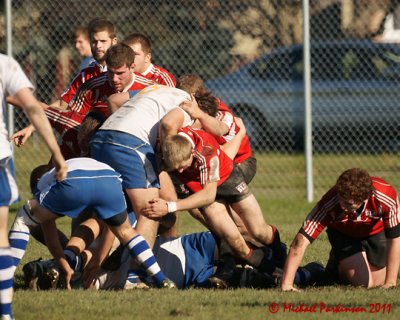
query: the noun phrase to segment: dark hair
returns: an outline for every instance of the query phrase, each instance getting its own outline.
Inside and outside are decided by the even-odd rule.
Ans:
[[[90,22],[87,29],[90,37],[95,33],[104,31],[108,32],[109,36],[111,39],[116,38],[117,34],[117,31],[115,26],[111,21],[104,19],[96,18]]]
[[[194,95],[200,109],[205,112],[209,115],[213,117],[215,117],[217,113],[219,104],[218,100],[211,92],[204,88],[200,88]]]
[[[123,43],[119,43],[110,47],[107,51],[105,59],[108,68],[117,68],[121,67],[125,65],[129,67],[134,63],[135,56],[134,52],[131,47]]]
[[[151,43],[150,39],[146,36],[142,34],[138,33],[133,33],[124,38],[124,39],[122,42],[129,46],[130,46],[136,43],[140,43],[142,48],[143,52],[147,53],[151,53]]]
[[[37,187],[37,184],[41,177],[47,172],[51,170],[54,166],[51,164],[47,164],[43,165],[40,165],[32,170],[30,177],[30,185],[31,193],[34,194]]]
[[[370,176],[366,170],[358,168],[353,168],[345,171],[340,175],[336,183],[336,187],[339,197],[345,200],[351,200],[356,203],[360,203],[364,201],[369,198],[372,194],[373,190],[372,181]]]

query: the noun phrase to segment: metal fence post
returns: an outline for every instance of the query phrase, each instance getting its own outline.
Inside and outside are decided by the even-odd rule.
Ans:
[[[311,79],[310,72],[311,74],[310,61],[310,50],[309,13],[309,0],[303,0],[303,26],[304,30],[303,35],[303,48],[304,70],[304,90],[305,124],[305,137],[304,135],[305,143],[305,153],[306,175],[306,186],[307,199],[309,202],[313,201],[313,187],[312,144],[312,117],[311,92]]]

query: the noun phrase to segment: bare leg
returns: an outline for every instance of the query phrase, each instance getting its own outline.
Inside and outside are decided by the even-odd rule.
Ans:
[[[339,264],[339,275],[343,280],[348,281],[351,285],[356,286],[363,286],[369,288],[376,286],[382,285],[384,283],[386,274],[386,268],[378,269],[370,265],[365,252],[360,252],[340,261]]]
[[[267,224],[264,218],[260,207],[256,199],[252,193],[251,195],[244,199],[238,202],[231,205],[232,208],[242,220],[250,236],[251,236],[257,241],[265,245],[270,245],[274,239],[274,235],[273,228]]]
[[[145,207],[149,201],[155,198],[159,198],[159,190],[156,188],[150,188],[148,189],[127,189],[125,190],[131,202],[133,208],[136,215],[137,221],[136,229],[146,240],[150,247],[153,247],[156,236],[159,223],[157,221],[153,220],[141,215],[141,209]]]
[[[177,195],[172,181],[170,177],[167,172],[163,171],[159,174],[160,188],[159,192],[160,198],[169,201],[177,201]],[[173,215],[176,217],[170,217],[170,221],[175,221],[174,223],[163,230],[162,235],[168,237],[174,237],[178,236],[179,216],[179,212],[175,212],[168,215]]]
[[[248,259],[248,255],[251,251],[229,214],[225,205],[219,202],[215,202],[202,211],[204,218],[211,230],[218,236],[226,241],[232,250],[234,254],[238,257],[246,260]]]

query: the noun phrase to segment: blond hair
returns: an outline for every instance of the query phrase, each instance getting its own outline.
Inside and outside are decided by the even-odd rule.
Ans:
[[[163,162],[167,171],[170,171],[176,169],[182,161],[185,161],[189,159],[192,153],[193,147],[190,141],[182,135],[177,134],[166,137],[162,145],[162,150]]]

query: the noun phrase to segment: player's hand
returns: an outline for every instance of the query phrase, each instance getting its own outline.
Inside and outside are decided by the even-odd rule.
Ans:
[[[189,102],[188,100],[184,101],[180,104],[180,108],[181,108],[189,114],[192,119],[198,119],[204,116],[204,112],[200,109],[196,100],[193,94],[191,94],[191,99]]]
[[[28,126],[21,130],[15,133],[10,137],[10,141],[13,141],[16,146],[19,147],[24,146],[26,142],[31,136],[32,134],[35,130],[33,126],[34,125],[28,125]]]
[[[286,284],[282,284],[281,287],[282,291],[288,292],[289,291],[296,292],[300,292],[300,290],[296,288],[292,285]]]
[[[101,264],[94,258],[92,258],[87,265],[86,265],[84,270],[82,279],[84,288],[91,288],[99,272]]]
[[[71,289],[71,285],[70,283],[72,278],[74,274],[74,271],[67,262],[64,257],[59,263],[60,267],[63,271],[65,281],[66,289],[70,291]]]
[[[141,212],[143,215],[151,219],[156,219],[160,218],[164,216],[168,213],[168,210],[167,201],[164,200],[159,198],[156,198],[149,201],[145,208],[142,209]]]

